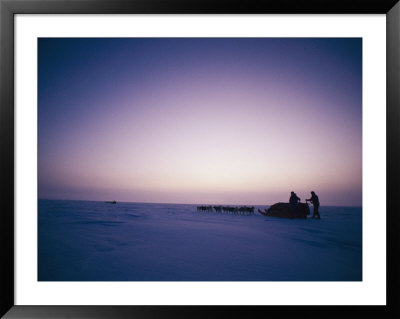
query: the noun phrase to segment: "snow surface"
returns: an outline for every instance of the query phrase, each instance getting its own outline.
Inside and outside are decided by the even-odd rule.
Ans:
[[[252,215],[241,215],[228,213],[198,212],[195,205],[132,203],[107,204],[103,202],[39,200],[38,208],[38,281],[362,281],[362,207],[320,207],[321,219],[292,220],[263,216],[256,212]],[[256,208],[266,208],[269,206],[256,206]]]

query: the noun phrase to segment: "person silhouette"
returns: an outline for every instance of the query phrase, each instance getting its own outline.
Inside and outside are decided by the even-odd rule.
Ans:
[[[290,210],[290,214],[293,218],[296,213],[296,209],[301,199],[292,191],[291,194],[289,201]]]
[[[318,196],[316,195],[314,191],[311,191],[311,197],[310,199],[306,199],[306,202],[310,201],[313,205],[313,214],[312,218],[318,217],[316,218],[320,219],[319,208],[320,204]]]
[[[297,194],[292,191],[291,194],[289,201],[290,204],[297,204],[299,203],[301,199],[297,196]]]

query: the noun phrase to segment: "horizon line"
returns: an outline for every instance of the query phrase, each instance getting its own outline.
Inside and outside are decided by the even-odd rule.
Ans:
[[[215,206],[228,205],[232,206],[236,205],[255,206],[270,206],[276,204],[221,204],[213,204],[207,203],[209,204],[199,203],[175,203],[155,202],[151,202],[129,201],[119,201],[115,200],[117,204],[118,202],[123,203],[144,204],[156,204],[177,205],[204,205]],[[61,199],[43,198],[39,198],[38,196],[38,200],[44,200],[65,201],[82,201],[97,202],[101,202],[106,203],[104,202],[114,201],[112,200],[105,200],[73,199]],[[320,207],[364,207],[361,205],[320,205]],[[304,203],[306,202],[302,202],[300,203]]]

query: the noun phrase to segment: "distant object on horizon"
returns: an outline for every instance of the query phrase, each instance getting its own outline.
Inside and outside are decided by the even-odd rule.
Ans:
[[[116,203],[115,199],[114,201],[106,201],[105,203],[113,204],[117,204]]]
[[[300,218],[305,219],[310,214],[310,210],[308,204],[304,203],[299,203],[294,205],[289,203],[284,203],[280,202],[273,205],[266,210],[262,211],[259,208],[258,212],[263,215],[266,216],[274,217],[289,218],[291,219],[296,218]]]
[[[224,206],[220,205],[220,206],[203,205],[201,206],[197,206],[197,211],[206,212],[212,212],[214,207],[215,212],[227,212],[237,214],[243,214],[247,215],[254,214],[254,206],[248,207],[249,206],[234,207],[228,206]]]

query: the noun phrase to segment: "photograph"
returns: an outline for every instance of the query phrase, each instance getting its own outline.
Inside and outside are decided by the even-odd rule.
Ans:
[[[267,282],[332,281],[363,282],[363,39],[359,37],[120,37],[38,37],[37,45],[37,281],[42,282],[85,281],[166,282]]]

